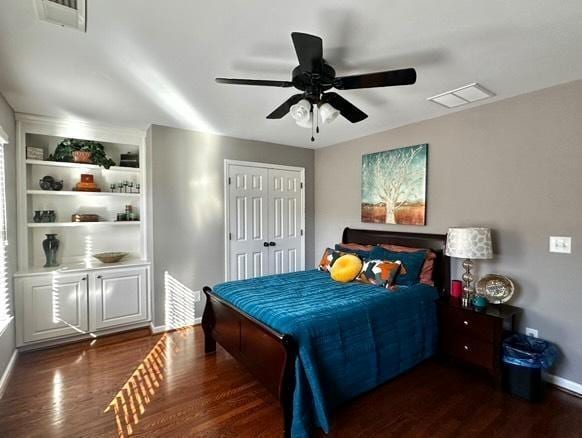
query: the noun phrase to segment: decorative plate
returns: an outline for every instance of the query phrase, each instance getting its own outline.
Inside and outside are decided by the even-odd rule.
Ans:
[[[108,252],[106,253],[95,254],[92,256],[96,258],[99,260],[103,263],[116,263],[118,262],[126,256],[129,254],[126,252]]]
[[[505,276],[497,274],[487,274],[476,282],[476,289],[477,293],[486,296],[489,302],[493,304],[500,304],[509,301],[513,295],[515,289],[513,281]]]

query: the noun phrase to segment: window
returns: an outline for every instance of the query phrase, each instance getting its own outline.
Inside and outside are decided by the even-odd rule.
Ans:
[[[8,272],[7,247],[8,243],[7,230],[6,207],[5,172],[5,166],[4,149],[8,139],[4,132],[0,126],[0,334],[12,318]]]

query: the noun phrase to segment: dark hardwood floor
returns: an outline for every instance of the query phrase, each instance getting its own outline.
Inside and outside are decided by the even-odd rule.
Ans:
[[[215,355],[204,356],[201,329],[197,327],[151,337],[146,330],[43,351],[21,354],[0,404],[0,437],[112,437],[116,436],[163,437],[187,436],[206,437],[278,437],[283,427],[277,401],[220,347]],[[455,437],[466,436],[503,437],[582,437],[582,400],[553,389],[543,404],[534,405],[494,390],[487,382],[477,378],[470,372],[449,367],[429,360],[402,376],[348,403],[334,415],[331,437]]]

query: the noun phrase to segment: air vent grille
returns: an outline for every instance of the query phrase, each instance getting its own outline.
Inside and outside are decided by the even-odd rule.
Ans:
[[[86,32],[86,0],[36,0],[37,11],[40,19],[47,22],[69,28],[77,29]]]
[[[495,94],[477,83],[472,83],[468,85],[430,97],[427,100],[431,101],[447,108],[453,108],[468,104],[495,96]]]
[[[77,0],[47,0],[50,2],[76,10],[78,9]]]

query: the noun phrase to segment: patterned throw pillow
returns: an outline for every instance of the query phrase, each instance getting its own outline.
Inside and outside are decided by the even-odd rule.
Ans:
[[[331,268],[337,259],[343,255],[345,255],[345,253],[335,250],[331,248],[326,248],[320,262],[318,269],[324,272],[330,272]]]
[[[400,261],[372,260],[365,261],[362,269],[356,280],[361,282],[375,285],[386,288],[392,285],[395,278],[398,274],[402,266]]]

